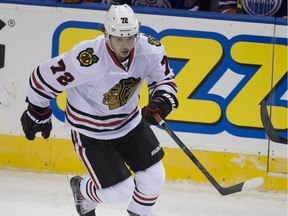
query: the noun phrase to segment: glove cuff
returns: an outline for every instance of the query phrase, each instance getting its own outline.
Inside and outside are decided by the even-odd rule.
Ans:
[[[156,91],[158,92],[154,92],[156,93],[154,94],[152,99],[159,98],[160,98],[166,102],[171,107],[171,111],[177,108],[178,106],[178,101],[174,94],[168,93],[164,91]]]
[[[34,105],[30,103],[28,105],[27,115],[30,119],[38,124],[45,124],[50,121],[51,121],[52,116],[52,112],[50,108],[51,107],[48,107],[42,108]]]

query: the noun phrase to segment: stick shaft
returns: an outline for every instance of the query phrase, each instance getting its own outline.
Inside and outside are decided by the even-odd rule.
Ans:
[[[221,187],[218,183],[211,175],[207,170],[194,155],[185,145],[172,130],[162,118],[157,114],[155,114],[154,117],[156,120],[170,136],[176,143],[184,152],[192,161],[197,167],[205,176],[218,191],[222,194]]]
[[[185,145],[172,130],[167,124],[158,114],[154,114],[155,119],[171,137],[192,161],[197,167],[204,175],[209,181],[218,191],[221,195],[227,195],[231,194],[245,190],[250,190],[254,188],[259,187],[263,182],[263,178],[259,177],[255,178],[236,184],[229,187],[222,187],[206,169],[194,155]]]

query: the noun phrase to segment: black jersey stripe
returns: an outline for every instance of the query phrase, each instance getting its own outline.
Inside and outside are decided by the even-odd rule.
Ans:
[[[136,111],[130,118],[118,127],[109,129],[110,128],[100,129],[98,128],[93,125],[90,127],[86,125],[79,124],[80,122],[79,123],[75,123],[70,120],[68,115],[66,111],[65,113],[66,119],[72,127],[78,128],[86,130],[90,132],[108,132],[120,130],[122,128],[130,122],[135,118],[136,118],[139,113],[139,110]]]
[[[157,85],[162,85],[160,83],[164,82],[163,85],[164,83],[165,85],[165,81],[171,82],[171,80],[174,80],[175,76],[172,77],[168,77],[161,81],[162,82],[157,82],[155,81],[153,82],[149,85],[147,86],[150,87],[159,84]],[[175,85],[176,85],[174,81],[172,81]]]
[[[54,98],[46,94],[34,87],[33,87],[31,78],[30,76],[29,82],[30,86],[34,92],[35,92],[39,95],[45,98],[50,100]]]
[[[48,88],[54,93],[58,95],[59,94],[63,92],[61,91],[60,91],[54,88],[45,81],[42,76],[40,72],[40,68],[38,65],[36,72],[39,79],[42,83],[43,84]]]
[[[150,89],[153,89],[158,87],[161,86],[166,86],[164,85],[169,86],[172,88],[173,88],[174,91],[177,92],[177,86],[174,80],[172,79],[167,79],[165,80],[169,82],[163,82],[163,81],[159,83],[153,82],[152,84],[148,85],[149,90]]]
[[[68,100],[67,101],[67,106],[74,112],[85,117],[87,117],[91,118],[95,120],[99,120],[103,121],[116,118],[124,118],[128,116],[130,114],[120,114],[114,115],[102,116],[92,115],[88,113],[81,111],[78,109],[77,109],[70,104]]]

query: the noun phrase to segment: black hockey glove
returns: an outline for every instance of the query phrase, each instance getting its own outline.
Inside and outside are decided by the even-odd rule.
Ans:
[[[150,101],[148,105],[142,108],[142,115],[145,120],[150,124],[155,125],[159,124],[158,123],[153,116],[153,115],[157,113],[163,119],[167,118],[166,117],[173,109],[178,107],[178,102],[174,95],[172,97],[171,95],[167,93],[163,93],[163,91],[159,91],[159,93],[156,92],[154,95],[153,99]]]
[[[25,110],[21,117],[21,122],[23,130],[27,139],[30,140],[34,140],[36,132],[41,132],[43,138],[46,139],[50,136],[50,131],[52,130],[52,126],[51,117],[52,113],[50,107],[42,108],[29,103],[28,106],[27,110]]]

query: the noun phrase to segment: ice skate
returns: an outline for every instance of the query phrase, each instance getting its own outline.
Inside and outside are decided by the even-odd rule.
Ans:
[[[129,216],[141,216],[139,215],[134,213],[128,210],[127,211]],[[156,214],[148,213],[149,214],[145,216],[158,216]]]
[[[129,216],[140,216],[136,214],[131,212],[128,210],[127,211]]]
[[[80,188],[80,183],[82,179],[80,176],[75,176],[69,179],[70,183],[70,184],[73,194],[75,204],[77,212],[78,212],[79,216],[96,216],[95,210],[96,204],[95,202],[88,200],[85,199],[81,193]]]

